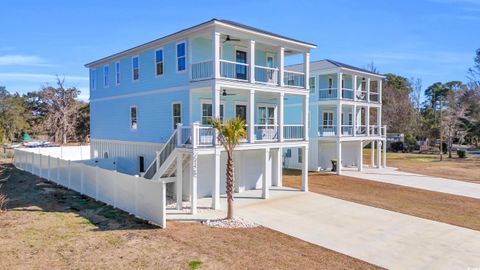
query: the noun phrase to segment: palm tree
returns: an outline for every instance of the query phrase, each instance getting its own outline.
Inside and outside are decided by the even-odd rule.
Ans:
[[[212,125],[218,132],[218,140],[224,147],[227,154],[226,181],[227,205],[228,205],[227,212],[227,219],[233,219],[233,202],[234,180],[234,167],[233,152],[235,148],[240,142],[240,140],[247,137],[247,133],[245,129],[245,122],[240,118],[233,118],[228,120],[224,123],[221,119],[212,120]]]

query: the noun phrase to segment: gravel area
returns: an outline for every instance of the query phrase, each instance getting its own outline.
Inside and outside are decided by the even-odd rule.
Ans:
[[[176,209],[177,204],[175,199],[171,197],[167,197],[166,200],[166,209]],[[191,205],[189,201],[183,201],[182,204],[182,210],[175,210],[179,212],[177,213],[190,213],[190,211]],[[210,208],[198,207],[197,208],[197,212],[200,213],[206,213],[214,211],[214,210]]]
[[[259,225],[250,221],[240,218],[235,218],[231,219],[222,219],[208,220],[202,223],[211,227],[220,228],[251,228],[258,227]]]

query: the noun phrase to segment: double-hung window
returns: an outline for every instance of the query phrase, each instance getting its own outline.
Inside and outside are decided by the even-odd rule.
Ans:
[[[186,69],[186,43],[184,42],[180,43],[179,42],[176,46],[176,52],[177,62],[176,64],[177,68],[177,72],[185,71]]]
[[[173,125],[173,129],[175,130],[177,126],[178,123],[181,123],[181,103],[173,103],[172,107]]]
[[[213,118],[213,108],[212,103],[202,103],[202,125],[210,125]],[[220,120],[224,121],[223,120],[224,114],[224,105],[222,104],[220,104]]]
[[[159,49],[155,51],[155,64],[156,76],[160,76],[163,75],[164,71],[164,64],[163,49]]]
[[[103,69],[103,73],[104,87],[108,87],[109,85],[109,66],[107,65],[105,65]]]
[[[137,108],[136,106],[132,106],[131,108],[130,106],[130,116],[131,128],[132,130],[136,130],[138,126],[137,121]]]
[[[93,91],[96,87],[96,78],[97,72],[96,74],[96,69],[92,69],[91,72],[91,88]]]
[[[115,79],[116,85],[119,85],[120,83],[120,62],[116,62],[115,65]]]
[[[139,58],[138,56],[134,56],[132,59],[132,76],[134,81],[140,80],[139,79],[139,75],[140,77],[139,70]]]

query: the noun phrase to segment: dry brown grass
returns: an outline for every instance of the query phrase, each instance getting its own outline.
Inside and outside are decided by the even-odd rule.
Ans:
[[[439,155],[404,153],[387,153],[387,166],[395,167],[402,171],[414,173],[419,173],[432,176],[454,179],[477,183],[480,183],[480,158],[469,158],[461,159],[457,157],[456,152],[450,160],[447,155],[444,155],[443,161],[439,161]],[[364,151],[364,163],[369,165],[370,159],[370,149]]]
[[[345,200],[419,217],[451,224],[476,230],[480,230],[480,200],[464,197],[389,184],[343,176],[338,176],[333,174],[319,173],[310,173],[309,178],[309,191]],[[289,187],[300,188],[301,184],[300,171],[286,170],[284,173],[284,185]]]
[[[300,240],[262,227],[247,229],[226,229],[212,228],[196,223],[186,223],[168,222],[167,229],[160,229],[132,217],[122,212],[45,181],[28,173],[19,171],[10,165],[0,163],[0,174],[9,177],[4,187],[11,201],[8,206],[9,211],[3,214],[0,221],[0,269],[186,269],[200,265],[198,269],[373,269],[377,267],[347,256]]]

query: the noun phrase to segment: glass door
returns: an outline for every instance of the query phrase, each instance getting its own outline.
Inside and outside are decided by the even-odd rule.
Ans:
[[[237,64],[236,67],[236,79],[246,80],[247,78],[247,66]],[[247,62],[247,53],[244,51],[237,50],[236,53],[236,62],[239,63],[246,64]]]

